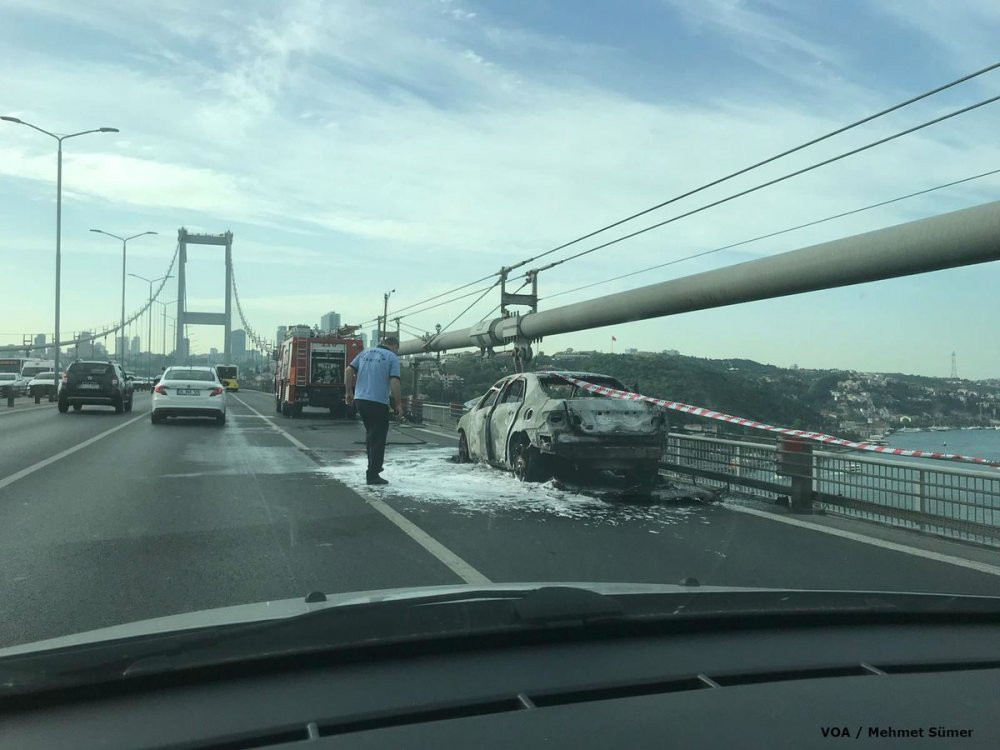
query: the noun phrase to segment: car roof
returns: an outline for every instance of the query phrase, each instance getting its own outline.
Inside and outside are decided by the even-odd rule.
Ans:
[[[76,360],[70,364],[101,364],[105,365],[112,364],[117,364],[108,360]]]
[[[541,370],[531,374],[538,376],[545,375],[552,375],[573,377],[577,379],[585,380],[588,378],[607,378],[619,380],[619,378],[605,374],[579,371],[559,370]]]
[[[177,369],[194,370],[201,371],[214,372],[214,368],[208,366],[186,365],[172,365],[167,368],[168,371],[173,369]]]

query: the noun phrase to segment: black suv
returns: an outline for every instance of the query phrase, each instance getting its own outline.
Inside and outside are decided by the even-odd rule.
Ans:
[[[67,370],[58,393],[58,411],[65,414],[71,405],[78,412],[85,405],[109,405],[114,407],[116,412],[131,411],[133,400],[133,386],[118,363],[103,361],[74,361]]]

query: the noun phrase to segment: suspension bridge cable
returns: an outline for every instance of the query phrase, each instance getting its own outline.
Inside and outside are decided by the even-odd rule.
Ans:
[[[471,282],[396,310],[392,314],[402,312],[427,303],[495,277],[506,271],[513,270],[579,243],[645,215],[759,168],[868,123],[884,116],[1000,68],[1000,61],[992,64],[905,100],[798,145],[673,197],[534,256],[524,259],[510,266]],[[362,324],[375,322],[374,318]]]
[[[950,187],[1000,173],[1000,168],[990,171],[869,205],[777,231],[743,240],[713,249],[697,253],[663,263],[553,294],[543,298],[547,300],[627,278],[719,252],[820,224],[840,218],[856,214]]]
[[[1000,94],[920,124],[830,158],[712,202],[631,233],[543,266],[532,272],[537,272],[550,269],[592,253],[596,251],[619,243],[712,208],[830,164],[876,147],[904,136],[982,107],[1000,100]]]
[[[535,261],[654,211],[778,160],[875,120],[879,118],[992,71],[1000,67],[1000,61],[889,107],[825,134],[707,183],[584,235],[509,267],[511,270]]]
[[[389,313],[389,319],[392,320],[396,317],[402,318],[411,317],[426,311],[438,308],[472,296],[481,292],[495,288],[497,282],[486,287],[481,287],[459,296],[421,309],[413,311],[402,316],[394,316],[392,312]],[[373,320],[369,320],[361,324],[362,326],[377,321]]]
[[[428,344],[433,343],[443,333],[455,323],[477,304],[494,288],[499,285],[499,281],[488,288],[475,300],[468,306],[457,316],[453,320],[436,332],[435,336],[428,341]]]

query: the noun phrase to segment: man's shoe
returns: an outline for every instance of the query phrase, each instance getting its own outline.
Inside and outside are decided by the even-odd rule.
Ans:
[[[366,482],[367,485],[387,485],[388,481],[381,477],[376,475],[377,476],[368,476]]]

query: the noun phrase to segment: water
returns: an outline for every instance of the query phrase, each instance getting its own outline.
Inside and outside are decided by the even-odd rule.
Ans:
[[[887,440],[890,447],[897,448],[945,452],[996,460],[1000,460],[1000,430],[953,430],[933,432],[900,432],[892,434]],[[954,465],[946,461],[944,465]]]
[[[843,459],[827,459],[819,464],[817,474],[817,490],[866,501],[880,506],[969,522],[995,528],[1000,527],[1000,469],[966,462],[902,457],[861,451],[845,454]],[[1000,461],[1000,430],[948,430],[895,433],[888,438],[889,447],[949,453]],[[987,537],[944,528],[927,528],[935,532],[988,544],[997,544],[1000,534],[994,533]],[[852,456],[863,456],[899,465],[877,467],[867,464],[849,465]]]

